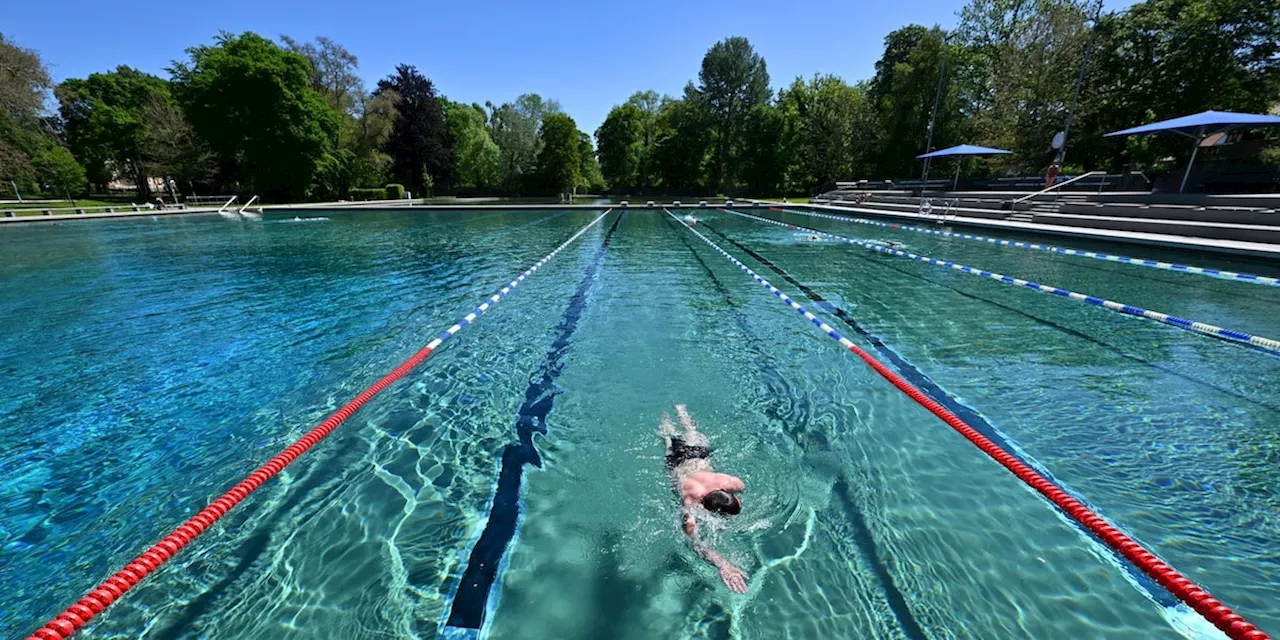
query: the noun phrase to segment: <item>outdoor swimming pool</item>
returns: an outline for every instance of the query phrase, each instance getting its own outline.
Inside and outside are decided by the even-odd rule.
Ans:
[[[1222,636],[1027,487],[808,323],[660,209],[612,210],[496,305],[91,623],[78,637],[354,638],[467,637],[479,619],[490,638],[1165,638]],[[0,637],[21,637],[72,602],[308,430],[591,221],[600,211],[337,211],[316,222],[269,214],[263,222],[198,216],[1,228],[0,363],[10,389],[0,400],[0,567]],[[1280,632],[1280,441],[1277,356],[1140,318],[833,241],[723,212],[698,210],[695,228],[922,388],[931,389],[1124,530],[1264,630]],[[899,241],[919,253],[1267,337],[1280,338],[1280,288],[770,211],[740,211],[859,239]],[[685,403],[718,448],[715,465],[746,480],[745,511],[710,535],[715,545],[750,574],[750,594],[731,595],[681,536],[656,424],[674,403]],[[500,563],[474,564],[515,511],[493,495],[510,497],[519,481],[519,530]],[[1111,252],[1274,275],[1262,264],[1111,246]],[[516,433],[546,428],[535,443],[542,467],[523,465]]]

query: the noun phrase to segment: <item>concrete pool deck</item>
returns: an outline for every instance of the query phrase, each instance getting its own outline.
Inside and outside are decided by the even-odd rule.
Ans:
[[[1122,243],[1153,245],[1179,249],[1245,255],[1273,259],[1280,259],[1280,244],[1209,238],[1190,236],[1048,224],[972,217],[961,215],[947,215],[943,221],[945,225],[967,226],[1025,233],[1045,234]],[[823,204],[794,204],[767,200],[769,206],[803,208],[849,215],[862,215],[914,223],[939,224],[939,216],[902,211],[892,211],[852,206],[842,206]]]

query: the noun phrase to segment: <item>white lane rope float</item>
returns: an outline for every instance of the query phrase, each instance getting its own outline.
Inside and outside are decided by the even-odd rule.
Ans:
[[[1081,302],[1127,315],[1146,318],[1182,329],[1232,342],[1248,345],[1273,353],[1280,353],[1280,341],[1210,324],[1195,321],[1114,301],[1033,282],[889,247],[879,243],[865,241],[726,209],[718,209],[730,214],[783,227],[793,228],[843,241],[864,248],[890,255],[907,258],[1020,287]]]
[[[1105,261],[1200,275],[1241,282],[1273,286],[1280,286],[1280,278],[1160,261],[1143,259],[1117,255],[1041,244],[1016,241],[971,234],[938,230],[915,226],[891,223],[849,216],[841,216],[770,207],[770,210],[797,215],[801,215],[916,232],[946,237],[952,237],[998,245],[1051,252],[1066,255],[1091,258]]]

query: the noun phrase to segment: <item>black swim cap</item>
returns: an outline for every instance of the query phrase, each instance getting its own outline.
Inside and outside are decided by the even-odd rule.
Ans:
[[[737,515],[741,512],[742,506],[740,500],[735,496],[723,490],[715,490],[705,495],[701,503],[707,510],[721,515],[732,516]]]

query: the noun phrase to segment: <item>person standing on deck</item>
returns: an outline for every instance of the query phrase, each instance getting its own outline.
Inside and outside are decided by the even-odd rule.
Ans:
[[[682,504],[682,528],[693,544],[694,550],[706,561],[716,567],[723,582],[731,590],[738,593],[747,593],[747,575],[714,550],[698,536],[696,509],[725,516],[734,516],[741,512],[742,504],[737,494],[745,491],[745,483],[736,476],[716,472],[708,461],[712,451],[705,435],[699,433],[685,405],[679,404],[675,408],[683,430],[683,435],[678,434],[668,414],[662,416],[660,432],[666,443],[666,465]]]

